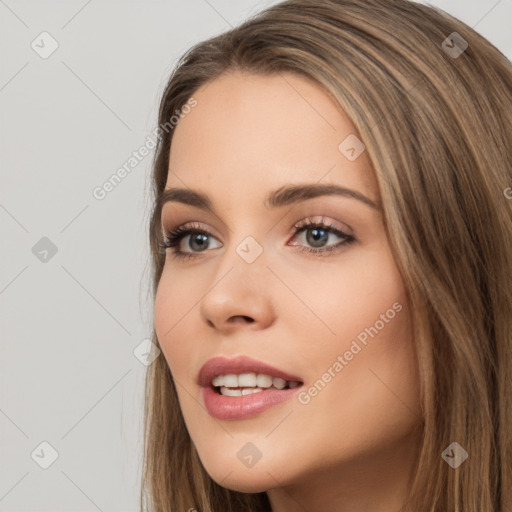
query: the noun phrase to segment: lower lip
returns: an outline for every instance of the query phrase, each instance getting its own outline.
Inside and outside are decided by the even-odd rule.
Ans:
[[[237,420],[249,418],[255,416],[263,411],[288,399],[295,395],[302,386],[298,386],[297,388],[280,390],[274,389],[267,389],[263,391],[246,395],[232,397],[222,395],[217,393],[210,387],[203,388],[203,398],[207,409],[210,415],[218,419],[225,420]]]

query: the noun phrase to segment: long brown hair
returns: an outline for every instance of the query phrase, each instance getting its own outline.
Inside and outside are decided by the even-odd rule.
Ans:
[[[409,498],[402,511],[427,512],[512,512],[512,199],[512,64],[496,47],[465,24],[434,7],[401,0],[288,0],[262,11],[239,26],[192,47],[178,62],[163,93],[158,118],[161,134],[156,149],[152,179],[153,209],[149,229],[152,258],[152,293],[154,297],[165,260],[161,247],[160,198],[166,183],[173,126],[170,119],[186,105],[197,89],[227,72],[239,70],[267,76],[290,72],[321,84],[353,121],[372,161],[381,196],[387,233],[410,299],[420,374],[424,417],[422,445]],[[159,357],[148,369],[146,383],[144,466],[142,478],[141,506],[155,512],[173,511],[232,512],[270,510],[266,493],[247,494],[225,489],[212,480],[204,469],[184,424],[173,380],[164,357]],[[469,453],[468,460],[454,470],[440,455],[454,441]],[[152,341],[160,346],[155,332]]]

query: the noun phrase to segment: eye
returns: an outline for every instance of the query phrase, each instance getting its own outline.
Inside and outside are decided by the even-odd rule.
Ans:
[[[351,235],[345,233],[322,218],[320,221],[315,222],[310,217],[298,223],[294,227],[294,237],[296,237],[299,233],[305,235],[305,243],[314,246],[311,248],[301,245],[296,246],[301,251],[317,254],[321,253],[323,255],[338,251],[354,242],[355,238]],[[325,245],[331,235],[342,240],[334,245]],[[292,246],[297,244],[288,244]]]
[[[289,246],[296,246],[298,250],[316,254],[326,255],[335,251],[339,251],[344,247],[349,245],[356,239],[351,235],[347,234],[322,219],[316,222],[308,218],[296,224],[293,228],[293,238],[297,238],[300,233],[305,235],[305,243],[313,246],[312,248],[294,243],[288,243]],[[167,251],[169,248],[175,257],[183,259],[191,259],[210,248],[210,239],[217,240],[207,230],[203,229],[197,223],[190,223],[178,227],[164,234],[164,240],[159,247],[163,251]],[[324,246],[331,235],[341,239],[337,244]],[[181,246],[184,239],[188,239],[187,245],[190,251],[184,251]]]
[[[192,223],[180,226],[164,234],[164,240],[161,246],[161,250],[171,249],[175,257],[187,259],[197,256],[194,252],[202,252],[209,248],[209,238],[214,238],[209,232],[201,228],[198,224]],[[180,246],[183,239],[188,237],[190,237],[187,245],[193,252],[183,251]]]

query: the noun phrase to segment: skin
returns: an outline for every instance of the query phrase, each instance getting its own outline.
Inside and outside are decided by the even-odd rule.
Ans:
[[[267,192],[289,184],[332,183],[355,190],[376,202],[380,201],[378,186],[367,151],[351,162],[337,147],[349,134],[358,134],[352,122],[319,85],[290,73],[270,77],[231,71],[202,87],[194,95],[199,104],[175,127],[166,188],[187,187],[208,194],[218,215],[178,202],[165,203],[161,216],[164,230],[195,221],[210,234],[208,248],[202,252],[187,235],[180,241],[181,250],[197,255],[191,260],[178,260],[169,248],[155,300],[154,321],[162,351],[177,385],[180,404],[186,425],[207,473],[221,486],[245,492],[267,492],[274,512],[314,511],[331,512],[396,512],[404,505],[421,438],[420,386],[407,297],[387,236],[381,212],[356,199],[333,195],[318,197],[273,210],[262,205]],[[348,350],[361,332],[374,325],[397,302],[402,308],[361,349],[306,405],[295,396],[251,418],[240,420],[218,420],[207,414],[196,377],[202,365],[213,356],[246,355],[301,377],[305,385],[296,392],[307,390]],[[324,220],[355,237],[354,243],[327,254],[302,253],[296,246],[321,250],[344,240],[331,233],[322,245],[315,245],[307,228],[294,236],[293,225],[306,218]],[[261,255],[250,265],[234,249],[249,235],[264,249]],[[261,451],[262,458],[249,469],[235,455],[249,441]]]

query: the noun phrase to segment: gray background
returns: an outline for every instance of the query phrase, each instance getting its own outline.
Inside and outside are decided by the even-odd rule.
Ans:
[[[1,176],[0,203],[1,248],[0,299],[0,511],[137,511],[142,458],[142,395],[146,366],[134,353],[144,352],[142,343],[151,333],[152,310],[148,290],[148,267],[147,226],[149,215],[149,178],[152,153],[143,159],[102,201],[95,198],[91,192],[110,178],[144,142],[156,125],[158,101],[171,70],[179,56],[195,42],[227,30],[275,1],[193,0],[186,2],[97,0],[48,2],[0,0],[1,67],[0,72],[0,131]],[[512,59],[512,0],[430,1],[474,27]],[[44,59],[30,46],[34,40],[39,52],[51,49],[49,36],[38,36],[45,30],[59,45],[55,53]]]

